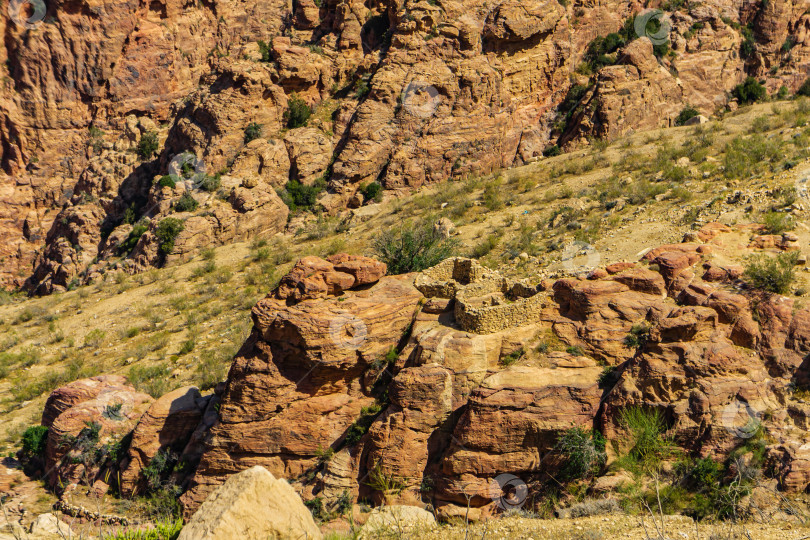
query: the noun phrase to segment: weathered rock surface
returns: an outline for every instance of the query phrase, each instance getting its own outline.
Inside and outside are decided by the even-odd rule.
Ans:
[[[179,455],[187,444],[192,433],[199,424],[208,400],[202,398],[196,387],[182,387],[162,396],[153,403],[140,418],[133,431],[128,454],[120,465],[120,491],[122,495],[131,497],[137,488],[141,488],[138,492],[144,492],[141,472],[159,452],[173,452]]]
[[[255,466],[232,476],[212,493],[182,529],[178,540],[263,540],[267,538],[293,539],[304,538],[319,540],[322,536],[310,513],[292,487],[283,479],[277,479],[263,467]]]
[[[75,404],[57,416],[49,427],[45,457],[45,464],[48,482],[53,488],[81,482],[92,486],[101,471],[101,467],[105,465],[104,460],[97,459],[96,449],[107,444],[113,444],[125,437],[134,427],[140,417],[154,400],[151,396],[128,389],[113,387],[103,391],[92,399]]]
[[[261,465],[280,477],[295,478],[316,464],[319,453],[337,446],[363,409],[374,402],[363,376],[373,362],[383,357],[401,338],[411,323],[421,295],[413,286],[408,276],[384,277],[370,287],[365,285],[385,271],[376,261],[336,257],[334,265],[347,270],[348,286],[355,284],[355,274],[362,288],[344,290],[342,295],[299,300],[289,305],[291,298],[279,299],[288,283],[313,269],[333,267],[330,262],[309,260],[300,262],[274,293],[259,302],[253,311],[254,331],[233,363],[219,410],[219,422],[211,428],[206,449],[188,492],[182,497],[186,509],[195,509],[210,491],[228,475],[254,465]],[[359,260],[365,263],[359,267],[350,264]]]
[[[190,219],[168,262],[195,248],[231,242],[264,231],[278,232],[287,218],[272,191],[294,178],[310,184],[323,175],[330,187],[318,203],[330,212],[363,203],[357,189],[374,180],[395,191],[527,162],[555,142],[571,145],[592,136],[614,137],[632,130],[669,125],[687,103],[708,115],[726,105],[730,90],[748,75],[763,79],[772,93],[785,84],[793,92],[804,82],[809,61],[802,11],[769,5],[685,6],[673,13],[669,42],[676,55],[656,57],[649,38],[634,39],[615,52],[616,64],[604,67],[588,82],[576,72],[591,39],[617,30],[640,9],[636,4],[617,2],[564,6],[551,0],[490,2],[479,0],[454,0],[437,5],[421,2],[297,2],[263,1],[189,6],[179,0],[153,4],[128,1],[101,5],[79,0],[73,10],[53,5],[28,25],[7,10],[2,11],[0,57],[8,82],[0,92],[0,285],[27,287],[42,294],[61,290],[75,280],[100,278],[116,251],[106,241],[129,213],[150,219],[150,233],[184,191],[155,196],[154,180],[170,172],[172,162],[188,151],[204,164],[204,174],[224,176],[219,198],[195,189],[201,208]],[[133,255],[125,270],[134,272],[163,261],[150,234]],[[286,130],[287,108],[293,93],[316,110],[307,125]],[[556,110],[574,83],[586,84],[586,92],[564,130],[557,127],[565,112]],[[737,24],[753,26],[756,38],[750,58],[739,56],[743,36]],[[138,157],[137,145],[155,135],[158,146],[156,155]],[[259,139],[245,135],[250,126],[258,127]],[[787,58],[782,50],[790,35],[792,47]]]

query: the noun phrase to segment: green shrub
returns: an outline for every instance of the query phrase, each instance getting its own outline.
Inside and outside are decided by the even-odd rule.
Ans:
[[[496,248],[500,240],[500,236],[493,234],[489,235],[472,249],[471,257],[479,259],[489,254],[492,250]]]
[[[285,122],[288,128],[292,129],[305,126],[312,113],[312,110],[306,102],[295,93],[292,93],[288,102],[288,107],[284,115]]]
[[[140,238],[148,229],[147,222],[141,222],[136,224],[130,232],[127,238],[118,248],[119,253],[127,253],[131,252],[137,244]]]
[[[177,201],[174,205],[174,210],[178,212],[190,212],[196,210],[199,206],[199,204],[189,192],[185,192]]]
[[[723,163],[724,167],[724,175],[728,178],[744,178],[760,170],[766,165],[781,157],[780,149],[777,143],[758,134],[747,137],[737,136],[726,145]]]
[[[601,389],[607,389],[611,388],[618,382],[619,376],[619,372],[615,366],[605,366],[600,374],[598,378],[598,387]]]
[[[173,189],[177,186],[173,175],[163,175],[158,182],[159,187],[168,187]]]
[[[285,189],[281,194],[282,199],[292,212],[300,209],[307,210],[312,208],[316,202],[318,196],[325,188],[325,182],[321,181],[316,182],[312,185],[308,186],[294,179],[287,182]]]
[[[796,277],[795,268],[799,253],[794,251],[782,253],[773,258],[763,254],[751,258],[745,269],[743,276],[756,288],[779,294],[787,294]]]
[[[171,372],[166,364],[159,364],[157,365],[148,367],[136,365],[132,366],[128,372],[127,377],[130,382],[137,390],[145,392],[156,398],[165,394],[168,386],[167,380]]]
[[[677,126],[682,126],[690,119],[694,117],[699,115],[699,111],[691,106],[684,107],[674,121]]]
[[[769,212],[764,215],[763,220],[765,231],[768,234],[776,235],[791,230],[795,227],[795,221],[789,214],[782,212]]]
[[[247,144],[252,141],[260,138],[262,134],[262,130],[261,126],[257,123],[253,122],[245,129],[244,136],[244,143]]]
[[[48,428],[40,425],[28,427],[23,433],[21,440],[21,450],[23,459],[39,458],[44,457],[47,441]]]
[[[567,430],[558,438],[556,448],[564,460],[561,471],[564,479],[571,480],[592,477],[600,472],[606,461],[605,444],[605,439],[599,432],[575,427]]]
[[[663,413],[657,409],[651,410],[634,406],[621,411],[619,421],[622,428],[628,431],[632,439],[632,446],[627,454],[634,462],[644,468],[655,465],[672,451],[669,442],[662,437],[667,428]]]
[[[552,157],[560,155],[562,152],[560,148],[557,144],[549,146],[545,150],[544,148],[543,155],[545,157]]]
[[[200,189],[210,193],[213,193],[221,187],[221,176],[219,173],[214,175],[206,175],[200,180],[199,185]]]
[[[625,345],[632,348],[642,348],[646,343],[649,337],[650,328],[645,324],[634,324],[631,329],[629,334],[625,337],[624,342]]]
[[[361,416],[348,428],[344,443],[350,447],[358,443],[366,433],[376,418],[382,411],[382,406],[377,403],[361,408]]]
[[[304,504],[310,511],[314,519],[321,520],[325,519],[328,515],[324,508],[323,501],[322,497],[318,496],[310,500],[304,502]]]
[[[524,356],[525,352],[523,348],[517,350],[510,353],[506,355],[500,359],[500,363],[504,366],[508,366],[513,364],[519,360]]]
[[[418,227],[408,224],[403,225],[397,229],[388,229],[381,232],[372,243],[372,250],[378,258],[387,265],[389,274],[399,274],[420,271],[433,266],[452,255],[456,248],[456,241],[442,238],[440,234],[434,230],[430,222]]]
[[[176,218],[164,218],[159,224],[156,230],[155,234],[159,242],[159,251],[163,256],[167,255],[173,251],[175,244],[176,237],[184,230],[184,225],[182,221]]]
[[[740,55],[743,59],[747,59],[751,58],[754,54],[756,50],[756,45],[754,40],[753,31],[747,26],[745,27],[741,27],[740,31],[744,39],[741,43],[740,50]]]
[[[261,61],[267,63],[272,62],[271,47],[267,43],[262,40],[258,40],[258,45],[261,56]]]
[[[87,333],[84,339],[84,343],[85,347],[96,348],[100,346],[103,341],[104,337],[106,336],[106,332],[100,329],[94,329]]]
[[[765,87],[754,78],[750,76],[746,78],[744,82],[734,87],[732,91],[732,95],[737,98],[741,104],[748,104],[761,101],[767,97],[767,93]]]
[[[796,93],[797,96],[810,96],[810,78],[807,78],[799,88]]]
[[[157,133],[150,131],[142,135],[137,147],[137,154],[144,160],[149,159],[157,153],[159,146]]]
[[[364,200],[368,201],[373,200],[378,202],[381,200],[382,196],[383,187],[380,183],[375,181],[363,186],[360,190],[363,195]]]

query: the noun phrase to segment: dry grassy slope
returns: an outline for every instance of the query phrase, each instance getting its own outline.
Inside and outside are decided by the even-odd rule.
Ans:
[[[47,392],[57,385],[89,374],[120,373],[132,376],[136,385],[156,395],[187,383],[210,387],[225,375],[230,359],[249,331],[249,309],[302,254],[365,253],[380,230],[410,220],[429,222],[445,215],[458,227],[459,252],[479,255],[485,263],[511,275],[535,278],[566,272],[560,261],[565,245],[576,239],[594,244],[603,263],[619,260],[634,260],[643,249],[678,240],[697,222],[745,223],[760,220],[762,212],[781,204],[768,190],[793,184],[808,165],[810,138],[803,125],[810,108],[805,101],[752,106],[702,128],[684,127],[634,134],[608,146],[596,143],[592,149],[559,156],[485,178],[467,179],[429,188],[411,196],[361,208],[351,220],[348,231],[339,226],[340,218],[309,218],[297,235],[222,247],[183,265],[156,270],[133,277],[115,279],[45,298],[7,298],[0,310],[0,452],[14,451],[21,431],[38,420]],[[772,163],[756,159],[738,176],[726,177],[720,168],[726,143],[736,136],[758,132],[759,143],[769,145]],[[737,189],[754,195],[751,204],[726,204],[725,199]],[[795,229],[807,247],[810,233],[800,218]],[[688,167],[674,168],[674,162],[686,153],[693,158]],[[807,289],[807,274],[802,272],[798,289]],[[551,218],[561,210],[570,225]],[[783,161],[790,161],[793,168],[781,172]],[[622,208],[621,196],[630,199]],[[797,200],[810,208],[810,200]]]

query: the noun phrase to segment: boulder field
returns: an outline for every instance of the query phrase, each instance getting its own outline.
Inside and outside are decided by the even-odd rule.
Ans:
[[[177,487],[187,519],[230,478],[258,466],[287,481],[306,502],[318,498],[326,509],[355,500],[436,508],[437,515],[479,517],[498,511],[491,480],[504,473],[519,477],[531,487],[540,485],[558,466],[557,438],[572,426],[598,430],[608,439],[608,460],[627,443],[620,412],[637,406],[660,411],[670,440],[691,455],[722,457],[745,442],[752,419],[767,432],[766,460],[780,490],[805,491],[810,484],[810,455],[805,445],[810,406],[793,392],[807,384],[810,347],[810,312],[787,297],[749,288],[724,255],[732,229],[716,231],[711,223],[701,231],[706,239],[661,246],[647,252],[639,261],[613,263],[582,276],[535,284],[508,279],[470,259],[450,258],[421,273],[387,276],[385,264],[365,257],[341,254],[326,259],[302,258],[272,293],[253,307],[253,331],[234,359],[226,381],[205,397],[193,388],[180,388],[156,400],[135,391],[123,377],[108,375],[77,381],[53,391],[42,414],[42,425],[49,428],[45,464],[51,486],[68,498],[71,484],[84,484],[103,491],[112,483],[124,494],[144,493],[154,481],[155,459],[170,456],[176,466],[161,473]],[[87,458],[103,447],[111,459]],[[609,485],[607,477],[595,480],[597,485]]]

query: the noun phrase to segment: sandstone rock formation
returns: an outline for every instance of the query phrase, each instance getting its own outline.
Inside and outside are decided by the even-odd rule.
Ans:
[[[86,440],[91,421],[100,440],[132,432],[132,444],[122,464],[122,489],[130,492],[138,485],[140,470],[161,450],[172,448],[194,470],[190,479],[174,478],[185,491],[181,498],[185,514],[203,523],[206,505],[240,473],[260,465],[307,501],[317,498],[327,510],[360,498],[380,503],[433,507],[441,517],[472,515],[476,519],[500,510],[497,477],[506,473],[534,486],[551,481],[560,465],[559,437],[572,427],[598,430],[609,440],[609,453],[628,451],[623,412],[635,408],[660,411],[669,438],[685,452],[697,457],[723,457],[762,430],[761,452],[779,490],[805,491],[810,481],[810,456],[804,448],[810,408],[793,390],[809,384],[810,311],[791,299],[751,288],[729,258],[730,250],[744,249],[756,229],[708,224],[685,242],[649,248],[638,261],[613,263],[582,276],[535,284],[508,279],[470,259],[452,258],[418,274],[386,276],[386,265],[365,257],[338,254],[327,259],[309,256],[298,261],[273,291],[253,307],[253,332],[233,360],[226,384],[202,400],[193,389],[181,389],[156,401],[132,391],[120,377],[79,381],[53,392],[42,418],[50,424],[47,459],[62,480],[94,482],[100,465],[61,459],[66,453],[60,440]],[[617,479],[602,479],[593,489],[606,490]],[[214,521],[227,524],[233,515],[223,510]],[[121,400],[120,418],[108,407]]]
[[[144,492],[141,472],[159,452],[173,452],[178,454],[183,451],[192,433],[198,425],[210,398],[203,398],[195,387],[182,387],[158,398],[140,418],[132,433],[128,454],[120,465],[119,488],[122,495],[131,497],[135,491]]]
[[[307,258],[299,262],[274,293],[259,302],[253,310],[254,328],[252,334],[235,359],[219,410],[219,422],[211,428],[206,449],[188,492],[182,497],[187,508],[194,508],[228,475],[253,465],[261,465],[279,477],[296,478],[316,464],[319,454],[338,445],[363,408],[374,403],[364,375],[370,365],[382,357],[401,340],[413,317],[420,295],[407,277],[381,277],[385,266],[363,258],[335,256],[332,263],[316,258]],[[323,284],[327,282],[343,285],[330,290],[308,287],[309,283]],[[315,298],[291,293],[302,290],[321,290]],[[328,277],[334,274],[345,276],[333,281]]]
[[[323,537],[315,524],[311,514],[290,485],[283,479],[277,479],[263,467],[255,466],[232,476],[211,494],[183,528],[177,540],[257,540],[269,538],[305,538],[317,540]]]
[[[91,485],[98,479],[103,467],[107,464],[105,457],[97,454],[96,449],[113,446],[130,433],[143,413],[154,400],[148,395],[138,392],[133,388],[122,388],[113,386],[102,391],[92,398],[78,402],[58,415],[49,426],[45,456],[45,468],[48,473],[47,480],[51,487],[57,488],[80,482]]]
[[[614,137],[640,128],[670,125],[683,107],[691,104],[707,115],[725,106],[731,89],[748,75],[762,78],[771,93],[783,86],[794,92],[805,80],[809,59],[804,12],[766,4],[686,5],[669,14],[669,45],[675,55],[657,54],[648,38],[632,35],[614,54],[616,62],[587,77],[579,68],[591,40],[622,28],[640,10],[636,3],[620,2],[564,6],[553,0],[484,2],[479,0],[449,0],[436,5],[419,1],[363,3],[356,0],[292,3],[259,1],[189,6],[178,0],[149,4],[128,1],[102,5],[80,0],[73,10],[54,4],[28,22],[11,8],[0,14],[4,39],[0,49],[5,84],[0,91],[0,283],[46,294],[78,282],[104,279],[115,256],[129,255],[122,269],[132,273],[182,257],[199,248],[282,231],[288,214],[274,192],[292,178],[310,184],[323,177],[330,185],[317,204],[331,212],[359,203],[358,188],[375,180],[394,193],[457,175],[480,173],[536,159],[550,144],[575,145],[592,136]],[[155,180],[178,170],[177,159],[193,154],[195,174],[221,177],[221,186],[208,193],[196,180],[184,179],[185,187],[155,189]],[[154,234],[160,221],[172,214],[186,222],[170,253],[161,253]],[[306,126],[291,125],[286,112],[293,95],[316,110]],[[574,83],[585,89],[572,116],[557,110]],[[120,246],[142,219],[147,228],[133,253],[122,253]],[[188,214],[171,210],[186,190],[193,194],[201,208]],[[740,53],[748,24],[757,38],[745,43],[746,59]]]

